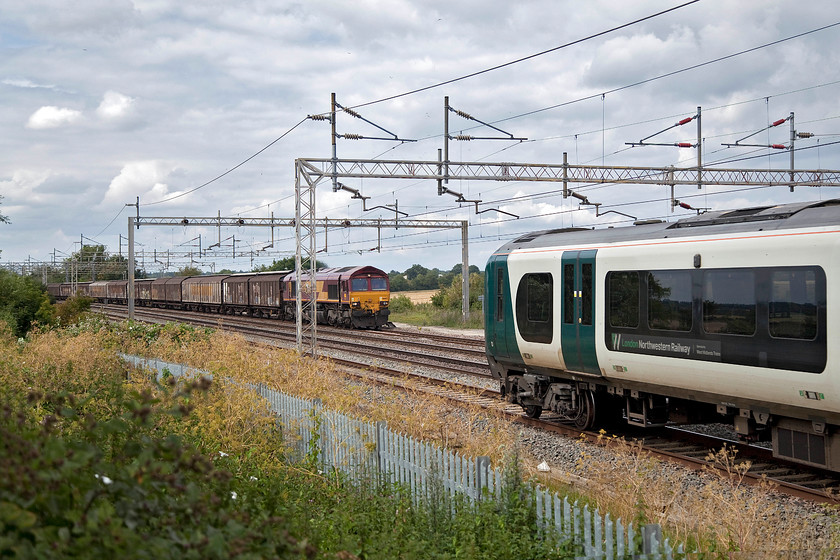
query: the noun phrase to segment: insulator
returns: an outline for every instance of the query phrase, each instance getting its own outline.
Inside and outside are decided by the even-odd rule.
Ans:
[[[464,118],[469,120],[473,120],[473,117],[467,113],[463,111],[459,110],[454,110],[455,113],[460,116]]]
[[[779,119],[771,124],[771,127],[774,127],[786,122],[787,119]]]
[[[691,117],[687,117],[677,123],[676,122],[676,126],[680,126],[685,124],[691,122],[693,118]]]
[[[770,146],[770,147],[774,149],[786,149],[786,146],[783,144],[774,144]]]
[[[329,120],[329,116],[325,115],[308,115],[307,119],[308,118],[315,121],[324,121]]]
[[[453,138],[456,140],[463,141],[470,141],[474,139],[475,138],[469,135],[457,135]]]
[[[677,144],[678,147],[685,148],[689,148],[694,147],[692,146],[694,145],[689,142],[681,142]]]
[[[350,140],[359,140],[363,139],[363,136],[358,134],[348,133],[349,134],[340,135],[342,138]]]
[[[571,196],[580,200],[584,202],[584,203],[588,203],[588,198],[585,196],[572,191],[570,191]]]
[[[679,202],[678,205],[682,208],[690,210],[691,210],[695,209],[688,204],[683,202]]]
[[[348,114],[352,116],[357,118],[361,118],[361,117],[358,113],[353,110],[348,108],[344,108],[343,110]]]
[[[800,132],[796,134],[797,137],[802,139],[814,137],[814,133],[806,132]]]

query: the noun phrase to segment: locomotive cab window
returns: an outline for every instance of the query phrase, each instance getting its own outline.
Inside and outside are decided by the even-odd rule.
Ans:
[[[516,323],[522,337],[525,341],[549,344],[553,339],[553,276],[549,273],[534,273],[523,276],[519,283],[516,298]]]
[[[370,281],[371,283],[371,291],[387,291],[388,289],[387,283],[387,279],[382,277],[371,277]]]
[[[362,291],[368,291],[368,284],[369,286],[368,278],[351,278],[351,290],[355,292]]]

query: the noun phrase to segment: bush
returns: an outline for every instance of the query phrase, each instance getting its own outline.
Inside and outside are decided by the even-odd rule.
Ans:
[[[93,299],[79,294],[78,296],[73,296],[55,305],[53,313],[54,321],[57,325],[65,326],[74,325],[80,321],[90,309]]]
[[[432,297],[431,303],[438,308],[461,310],[462,306],[462,277],[459,273],[453,279],[451,283],[448,287],[441,288],[439,292]],[[478,273],[471,273],[469,279],[469,300],[470,310],[482,310],[482,305],[478,298],[484,293],[484,278],[482,274]]]
[[[49,297],[44,286],[37,280],[32,277],[25,277],[0,269],[0,320],[8,324],[15,336],[24,337],[30,330],[34,322],[51,322]]]
[[[411,299],[404,295],[397,295],[390,298],[389,308],[391,312],[397,313],[409,311],[414,308],[414,304]]]

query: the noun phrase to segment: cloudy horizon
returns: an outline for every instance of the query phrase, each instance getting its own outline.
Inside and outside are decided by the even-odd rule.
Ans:
[[[371,122],[411,142],[338,139],[338,158],[435,161],[443,143],[443,101],[521,140],[450,141],[450,161],[560,164],[565,151],[571,164],[689,168],[697,162],[696,148],[627,145],[665,129],[650,142],[697,143],[695,123],[669,128],[702,108],[701,156],[706,167],[788,169],[788,150],[723,146],[750,135],[750,145],[789,144],[790,124],[767,128],[794,112],[796,131],[813,134],[796,142],[797,169],[838,169],[840,65],[840,9],[832,1],[735,3],[723,0],[622,2],[526,0],[518,3],[425,1],[169,2],[158,0],[83,0],[62,6],[45,0],[10,1],[0,7],[0,95],[0,212],[12,222],[0,225],[0,263],[61,260],[84,244],[102,243],[111,253],[124,252],[130,206],[139,196],[141,216],[294,217],[295,159],[331,157],[330,124],[305,118],[330,111],[330,94]],[[559,183],[452,181],[448,188],[482,204],[459,204],[452,195],[438,196],[435,181],[349,179],[341,181],[366,197],[367,213],[349,191],[334,193],[326,180],[317,185],[317,217],[393,219],[392,204],[413,219],[470,220],[470,262],[482,268],[488,255],[512,236],[535,230],[581,225],[596,227],[630,224],[631,219],[615,213],[597,217],[595,208],[561,196]],[[149,273],[191,264],[205,270],[246,270],[295,253],[293,229],[272,232],[255,228],[140,227],[135,236]],[[368,264],[387,270],[404,270],[414,264],[447,270],[461,261],[460,231],[370,230],[353,228],[318,234],[319,259],[333,266]],[[719,209],[826,199],[836,196],[831,188],[785,187],[742,189],[678,187],[678,195],[696,207]],[[693,215],[689,209],[672,211],[666,186],[574,185],[592,201],[637,218],[676,219]],[[365,122],[340,112],[336,122],[339,134],[388,135]],[[502,134],[450,113],[450,133],[497,137]],[[608,33],[602,33],[671,8],[668,12]],[[221,248],[198,256],[198,249],[221,241]],[[168,260],[151,255],[196,253]]]

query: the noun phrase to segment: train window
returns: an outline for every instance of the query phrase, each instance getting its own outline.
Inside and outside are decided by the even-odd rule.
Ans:
[[[639,324],[639,316],[640,312],[639,299],[640,284],[638,271],[630,271],[628,272],[612,272],[608,273],[609,293],[609,320],[612,327],[638,328]]]
[[[516,298],[516,315],[517,323],[521,336],[528,342],[551,343],[553,336],[553,276],[549,273],[533,273],[524,275],[520,281]]]
[[[755,276],[753,270],[714,270],[705,272],[703,276],[703,328],[706,333],[719,334],[753,335],[756,331],[756,311]]]
[[[388,291],[387,279],[383,277],[371,277],[370,282],[371,280],[371,291]]]
[[[563,322],[566,324],[570,324],[574,323],[574,305],[575,301],[574,294],[574,264],[567,264],[563,266]]]
[[[327,286],[328,296],[327,294],[327,299],[331,300],[335,300],[338,299],[338,285],[336,284],[331,284]]]
[[[769,325],[771,337],[780,338],[787,338],[812,340],[816,338],[817,332],[817,290],[816,273],[814,269],[806,268],[798,268],[775,271],[771,275],[772,295],[769,305]]]
[[[368,278],[364,277],[359,278],[351,278],[351,290],[355,292],[362,291],[368,291]]]
[[[648,322],[650,328],[674,331],[690,331],[692,327],[692,316],[691,277],[688,271],[658,271],[648,273]]]
[[[593,302],[593,282],[592,273],[593,265],[590,263],[583,263],[581,266],[581,319],[580,323],[584,325],[592,325],[593,311],[592,312]]]
[[[504,269],[500,268],[497,269],[496,288],[496,321],[504,321]]]

